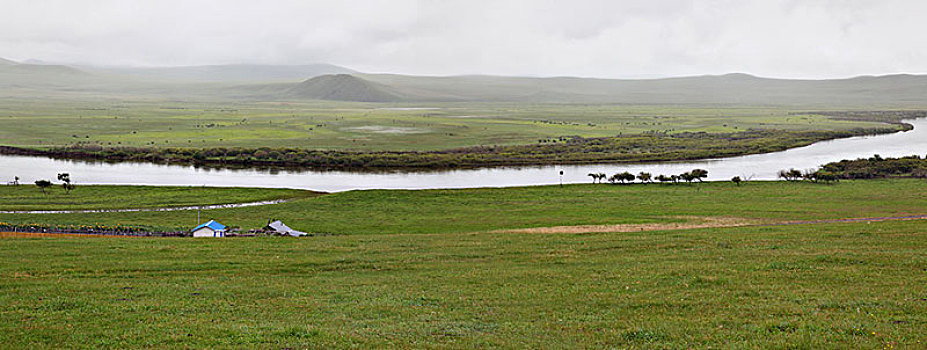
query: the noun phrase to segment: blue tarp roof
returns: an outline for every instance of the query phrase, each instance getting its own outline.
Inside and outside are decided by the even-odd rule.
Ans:
[[[211,220],[198,226],[191,230],[191,231],[195,231],[201,229],[199,228],[208,227],[213,230],[216,231],[224,230],[227,227],[213,220]]]

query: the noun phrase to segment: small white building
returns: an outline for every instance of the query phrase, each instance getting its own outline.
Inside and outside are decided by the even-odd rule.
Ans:
[[[225,237],[227,227],[213,220],[211,220],[198,226],[193,229],[192,232],[193,237]]]

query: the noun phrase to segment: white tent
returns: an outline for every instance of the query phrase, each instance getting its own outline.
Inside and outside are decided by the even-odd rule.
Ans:
[[[284,234],[296,237],[301,236],[307,235],[307,233],[299,231],[294,230],[290,228],[284,224],[280,220],[276,220],[267,225],[266,229],[274,232],[278,234]]]

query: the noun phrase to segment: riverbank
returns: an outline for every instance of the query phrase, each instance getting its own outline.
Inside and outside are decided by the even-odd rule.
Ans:
[[[574,165],[578,164],[666,162],[729,157],[776,152],[827,140],[912,130],[913,126],[902,120],[926,117],[927,112],[918,110],[893,111],[843,111],[789,112],[786,120],[811,122],[810,116],[844,122],[855,122],[860,125],[881,123],[885,126],[850,127],[844,126],[824,129],[791,125],[786,129],[769,128],[762,122],[755,127],[733,132],[699,132],[662,130],[594,137],[574,135],[540,140],[533,145],[502,144],[458,147],[441,150],[352,150],[348,147],[318,149],[294,147],[206,147],[198,146],[168,147],[151,143],[145,145],[125,146],[78,140],[66,146],[60,144],[36,147],[0,145],[0,154],[49,157],[59,159],[117,162],[143,162],[215,168],[305,169],[370,171],[381,170],[430,170],[467,169],[513,166]]]
[[[198,167],[243,169],[250,168],[272,169],[385,170],[438,170],[520,166],[641,163],[706,159],[769,153],[808,145],[822,141],[867,135],[876,135],[911,130],[914,126],[900,123],[880,128],[862,128],[838,131],[753,130],[733,133],[705,133],[647,134],[600,138],[573,137],[554,144],[467,147],[442,151],[382,151],[378,152],[324,151],[289,148],[205,148],[104,147],[97,145],[77,145],[65,147],[31,148],[0,146],[0,154],[38,156],[60,159],[93,160],[111,162],[148,162],[158,164],[193,165]]]

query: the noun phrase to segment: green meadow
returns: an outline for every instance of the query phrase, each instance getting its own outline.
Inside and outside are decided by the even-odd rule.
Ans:
[[[717,106],[707,105],[674,106],[670,105],[483,103],[451,103],[383,104],[344,102],[238,102],[230,101],[200,102],[144,99],[132,100],[85,99],[77,100],[48,98],[39,100],[21,99],[0,99],[0,139],[3,145],[32,148],[74,145],[98,145],[106,147],[185,148],[243,147],[296,148],[318,150],[387,151],[434,151],[468,146],[554,144],[574,136],[589,137],[609,137],[647,133],[714,132],[735,132],[753,129],[804,131],[843,131],[860,128],[886,128],[885,124],[863,121],[845,121],[806,113],[798,108]]]
[[[312,237],[243,237],[222,239],[0,235],[0,343],[12,348],[138,348],[142,347],[271,348],[555,348],[574,347],[609,348],[922,348],[927,342],[927,219],[820,223],[815,220],[927,215],[927,181],[913,179],[842,181],[836,184],[777,182],[606,185],[601,184],[448,190],[371,190],[324,194],[297,190],[190,187],[82,186],[67,194],[57,187],[44,194],[33,185],[1,186],[2,210],[147,208],[289,198],[287,203],[233,209],[203,210],[202,216],[245,229],[263,226],[268,218],[280,218],[292,227],[317,234]],[[196,211],[64,214],[0,214],[0,223],[135,225],[156,229],[188,229],[195,225]],[[565,231],[511,232],[518,229],[545,229],[580,225],[601,225],[571,233]],[[682,225],[673,229],[653,225]]]
[[[59,186],[50,187],[44,192],[32,185],[22,185],[20,186],[4,186],[0,192],[3,200],[0,204],[0,211],[61,210],[107,210],[133,208],[141,209],[215,205],[220,204],[257,202],[274,200],[303,198],[315,194],[307,191],[286,189],[234,188],[200,187],[175,187],[165,186],[161,187],[143,186],[107,186],[103,185],[79,186],[77,191],[66,192]]]
[[[322,235],[463,233],[483,231],[559,226],[672,223],[688,221],[685,217],[727,217],[759,222],[915,215],[927,213],[927,181],[913,179],[843,181],[835,184],[771,182],[748,182],[738,186],[729,182],[713,182],[686,184],[636,184],[630,185],[586,184],[513,188],[493,188],[442,190],[372,190],[319,194],[296,190],[151,187],[80,186],[67,196],[61,188],[51,188],[47,196],[34,186],[0,186],[0,197],[14,199],[0,210],[92,209],[113,208],[113,204],[95,204],[108,193],[133,199],[125,201],[124,208],[142,208],[164,206],[163,197],[179,205],[202,205],[288,198],[296,198],[286,203],[253,207],[201,210],[201,218],[213,218],[227,225],[245,230],[264,226],[270,218],[282,219],[293,228]],[[0,222],[19,224],[40,223],[62,225],[94,223],[109,225],[127,225],[165,231],[183,231],[197,225],[195,211],[160,212],[88,213],[70,214],[0,214]],[[76,205],[82,198],[89,199],[86,205]],[[64,205],[61,198],[67,198],[73,204]]]
[[[923,348],[927,342],[927,225],[924,220],[906,221],[701,229],[620,233],[554,234],[446,233],[424,234],[365,234],[294,238],[261,237],[230,239],[154,238],[0,238],[0,342],[11,348],[462,348],[485,347],[516,348]]]

